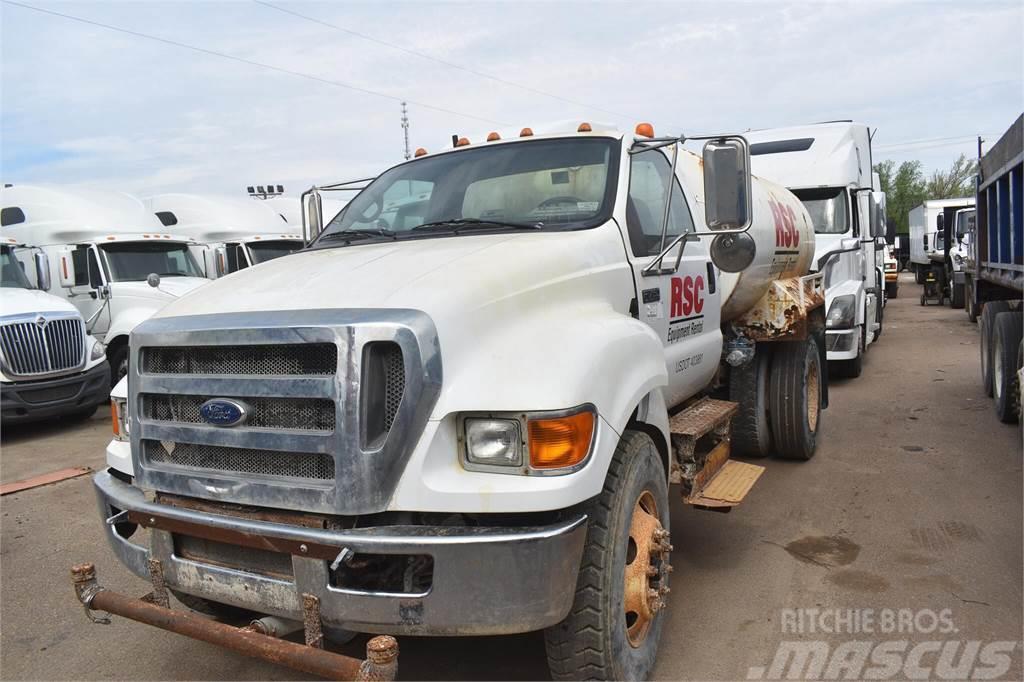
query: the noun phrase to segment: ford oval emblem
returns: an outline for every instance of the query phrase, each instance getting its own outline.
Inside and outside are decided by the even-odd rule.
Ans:
[[[223,398],[214,398],[203,403],[199,410],[200,417],[207,423],[217,426],[226,427],[234,426],[244,422],[249,415],[250,411],[247,405],[239,401]]]

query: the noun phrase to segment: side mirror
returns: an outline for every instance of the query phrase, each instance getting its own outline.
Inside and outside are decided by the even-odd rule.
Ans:
[[[752,197],[751,178],[749,159],[749,147],[745,139],[737,136],[714,139],[706,143],[703,149],[703,173],[705,200],[705,221],[709,230],[744,230],[750,226]]]
[[[945,218],[944,214],[939,214],[937,217],[937,232],[943,232],[945,227]]]
[[[215,273],[218,278],[226,274],[227,274],[227,248],[222,246],[215,248],[214,253]]]
[[[100,299],[107,300],[111,298],[111,290],[110,285],[102,285],[97,289],[98,295]]]
[[[51,287],[51,275],[49,267],[49,262],[48,255],[43,252],[36,252],[34,255],[34,262],[36,273],[36,281],[39,289],[45,291],[49,291]]]
[[[318,191],[314,190],[309,193],[302,206],[303,216],[304,241],[308,243],[321,233],[323,226],[322,200]]]
[[[76,277],[75,274],[74,262],[72,256],[72,249],[66,247],[60,250],[59,257],[60,261],[58,271],[60,286],[64,288],[71,288],[75,286]]]

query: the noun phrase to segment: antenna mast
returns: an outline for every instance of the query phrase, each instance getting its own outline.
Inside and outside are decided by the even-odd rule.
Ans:
[[[401,104],[402,117],[401,118],[401,125],[403,129],[404,141],[404,159],[408,161],[411,157],[409,142],[409,120],[407,114],[407,104],[403,101]]]

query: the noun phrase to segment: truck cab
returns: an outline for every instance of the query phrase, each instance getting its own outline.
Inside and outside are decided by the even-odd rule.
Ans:
[[[669,484],[694,508],[728,512],[742,501],[764,468],[729,458],[733,441],[758,448],[758,454],[806,460],[816,451],[827,396],[823,275],[809,273],[815,242],[813,222],[801,202],[782,186],[750,176],[747,141],[735,134],[698,139],[700,154],[686,150],[680,136],[657,137],[648,123],[630,133],[583,122],[570,128],[497,132],[398,164],[373,180],[333,219],[309,215],[304,224],[325,226],[305,250],[226,277],[174,302],[133,331],[128,379],[115,396],[115,438],[107,449],[107,469],[94,477],[109,546],[128,568],[194,608],[216,615],[239,606],[306,628],[307,642],[329,631],[427,635],[497,635],[544,629],[552,674],[560,678],[648,679],[667,607],[671,567]],[[322,206],[315,187],[303,198],[306,206]]]
[[[39,284],[46,284],[50,275],[45,254],[8,238],[0,247],[0,400],[3,427],[18,423],[56,417],[91,415],[107,398],[110,386],[110,373],[103,344],[86,332],[84,321],[79,311],[65,299],[46,293]],[[27,273],[23,262],[31,262],[36,266],[33,283]]]
[[[293,226],[289,226],[285,218],[268,204],[269,200],[221,196],[178,193],[158,194],[144,199],[143,203],[160,221],[164,227],[189,236],[198,243],[195,251],[208,278],[213,279],[292,253],[303,246],[303,239]]]
[[[179,296],[207,282],[202,269],[192,253],[198,244],[188,237],[168,233],[153,214],[135,197],[119,192],[39,186],[18,185],[0,189],[0,198],[5,216],[1,230],[4,236],[36,245],[47,256],[50,267],[50,291],[70,302],[84,316],[88,331],[105,343],[114,383],[127,372],[129,334],[136,325]]]
[[[751,131],[745,134],[751,144],[752,167],[755,174],[786,186],[802,201],[814,222],[816,243],[813,269],[824,274],[828,328],[826,345],[831,368],[837,376],[859,377],[866,348],[879,338],[882,326],[883,286],[883,255],[877,237],[884,237],[885,221],[880,219],[875,196],[878,192],[871,164],[871,142],[868,127],[862,124],[842,121],[805,126]]]

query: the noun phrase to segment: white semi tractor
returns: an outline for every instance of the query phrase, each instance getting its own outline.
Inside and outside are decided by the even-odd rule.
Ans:
[[[165,193],[144,198],[143,202],[147,209],[156,215],[165,228],[190,237],[201,244],[196,250],[203,263],[206,276],[212,279],[292,253],[304,246],[301,234],[264,200],[181,193]]]
[[[191,607],[218,615],[240,607],[263,617],[244,631],[218,625],[217,641],[246,653],[326,674],[355,674],[352,659],[255,634],[300,629],[314,646],[324,634],[491,635],[544,630],[551,674],[557,679],[648,679],[666,618],[672,558],[669,484],[678,484],[685,503],[726,512],[746,497],[762,468],[728,458],[731,448],[806,460],[815,453],[827,396],[823,275],[809,274],[816,243],[810,215],[788,189],[750,175],[748,146],[742,136],[708,137],[701,156],[684,150],[681,137],[657,138],[647,123],[628,134],[583,124],[545,135],[490,136],[400,164],[378,176],[302,252],[242,272],[174,302],[132,332],[130,369],[104,471],[93,478],[110,547],[126,566],[155,585],[149,604],[100,589],[91,564],[73,569],[79,596],[89,609],[101,609],[209,641],[212,624],[168,607],[167,590]],[[424,206],[387,213],[395,194],[411,184],[427,188]],[[394,660],[391,639],[373,638],[363,669]]]
[[[959,210],[973,207],[976,201],[973,197],[929,200],[911,210],[908,216],[910,251],[910,267],[915,275],[915,281],[920,284],[924,282],[925,274],[935,265],[944,272],[943,263],[947,260],[949,250],[946,246],[944,224],[946,220],[952,220]],[[963,307],[964,295],[962,272],[951,288],[942,284],[954,307]]]
[[[114,383],[127,372],[129,335],[132,329],[170,301],[208,281],[192,253],[197,244],[191,238],[167,233],[159,221],[137,198],[121,192],[48,186],[17,185],[0,189],[0,203],[3,211],[2,236],[34,245],[47,255],[50,267],[51,292],[70,301],[85,318],[88,331],[105,343]]]
[[[11,239],[5,239],[0,245],[0,391],[0,420],[5,427],[18,423],[56,417],[83,417],[92,414],[100,404],[105,403],[110,389],[110,371],[103,344],[86,332],[84,321],[78,310],[65,299],[45,292],[50,273],[46,255]],[[26,271],[23,261],[31,262],[35,267]]]
[[[867,125],[846,121],[812,125],[752,131],[745,134],[750,141],[753,171],[758,175],[786,186],[802,201],[814,224],[816,243],[812,269],[824,274],[827,312],[826,349],[831,368],[838,376],[859,377],[865,351],[881,335],[884,286],[883,241],[886,225],[878,214],[877,185],[872,169],[871,140]]]

